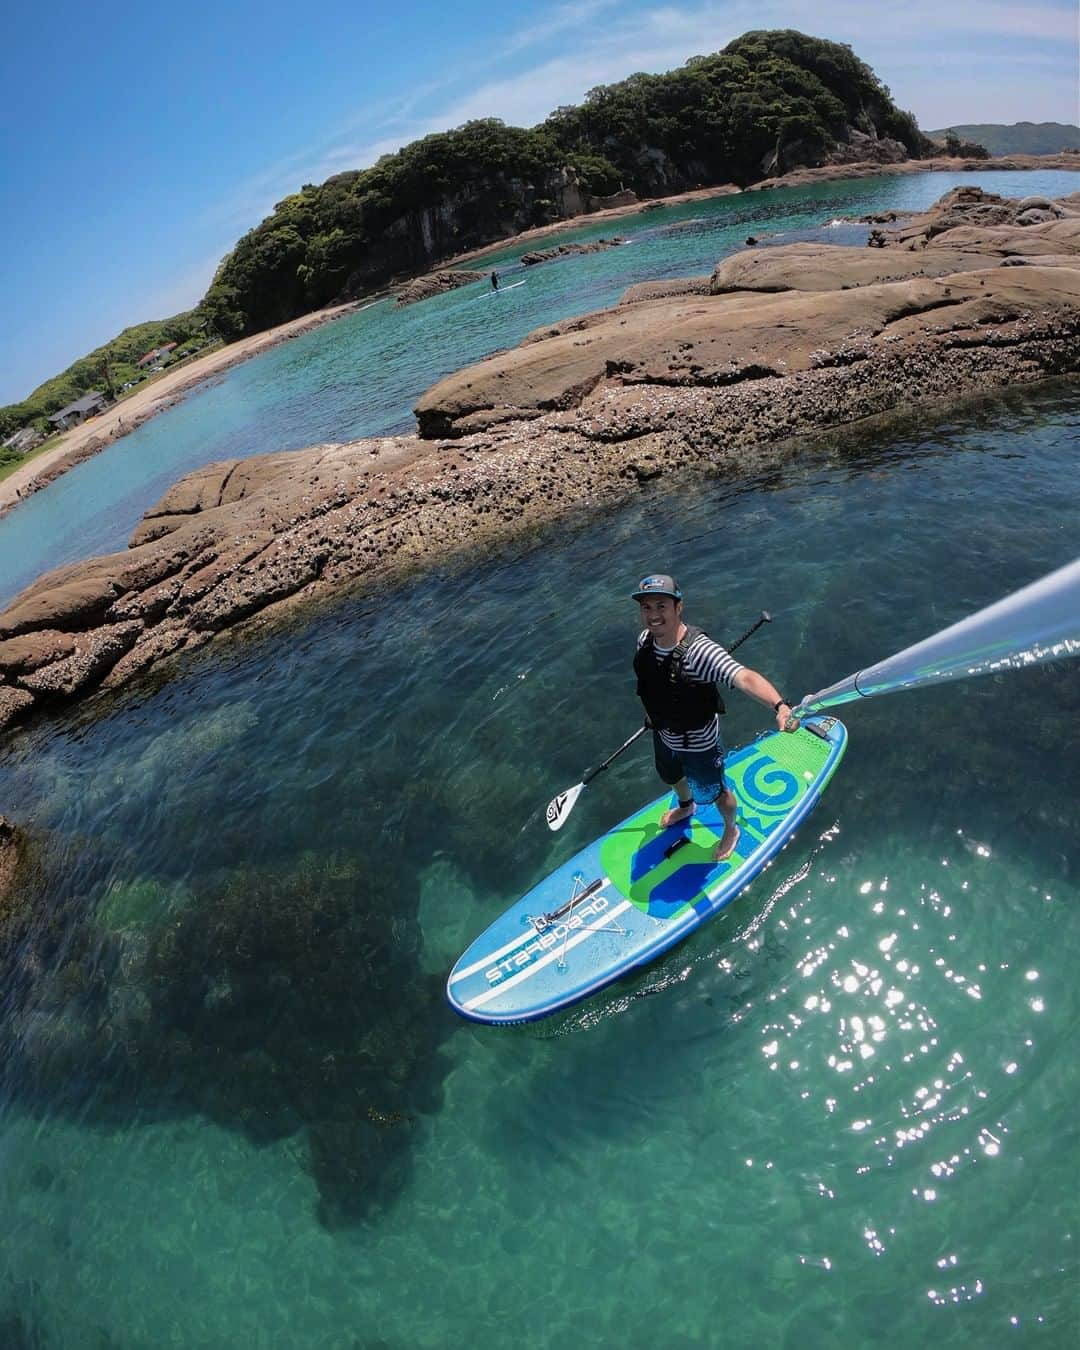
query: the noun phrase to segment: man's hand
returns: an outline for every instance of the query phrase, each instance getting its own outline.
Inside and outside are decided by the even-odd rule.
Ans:
[[[796,731],[800,725],[799,720],[793,716],[791,706],[784,701],[776,710],[776,722],[778,730],[789,733]]]

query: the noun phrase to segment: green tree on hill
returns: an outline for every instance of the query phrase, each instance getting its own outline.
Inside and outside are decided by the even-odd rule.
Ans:
[[[944,142],[945,153],[952,157],[979,159],[989,158],[989,151],[982,145],[968,141],[963,141],[951,130],[945,133]]]
[[[599,198],[624,187],[649,196],[727,180],[747,184],[789,162],[823,162],[850,129],[899,140],[915,158],[933,151],[910,114],[897,109],[887,88],[848,47],[786,30],[747,33],[720,52],[696,58],[664,76],[635,73],[619,83],[590,89],[580,106],[562,106],[531,130],[507,126],[498,119],[476,119],[457,129],[424,137],[362,171],[336,175],[318,188],[308,184],[238,242],[201,306],[223,334],[234,337],[275,324],[335,298],[362,293],[450,256],[555,218],[569,168],[578,190]]]

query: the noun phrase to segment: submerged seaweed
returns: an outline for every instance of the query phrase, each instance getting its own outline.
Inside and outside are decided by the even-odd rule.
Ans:
[[[63,1109],[94,1120],[199,1113],[261,1144],[307,1130],[312,1172],[321,1190],[320,1217],[333,1228],[363,1218],[372,1204],[389,1204],[409,1176],[410,1129],[416,1113],[437,1109],[441,1071],[437,1051],[443,1019],[439,983],[420,972],[416,881],[406,873],[378,873],[345,856],[302,857],[286,875],[264,868],[233,872],[223,883],[183,889],[144,876],[120,883],[113,875],[117,860],[88,849],[76,885],[71,874],[42,876],[0,958],[0,975],[8,992],[2,1029],[5,1092],[46,1109]]]

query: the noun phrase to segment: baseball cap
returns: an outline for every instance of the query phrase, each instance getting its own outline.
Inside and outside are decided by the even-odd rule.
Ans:
[[[632,599],[639,600],[651,596],[668,596],[676,600],[682,600],[682,593],[673,577],[666,574],[649,574],[642,578],[632,595]]]

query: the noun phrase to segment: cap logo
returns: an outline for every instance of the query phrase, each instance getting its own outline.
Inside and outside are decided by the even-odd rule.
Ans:
[[[669,596],[678,602],[681,598],[681,593],[675,581],[669,574],[649,574],[642,579],[633,593],[634,598],[642,599],[650,595],[658,595]]]

